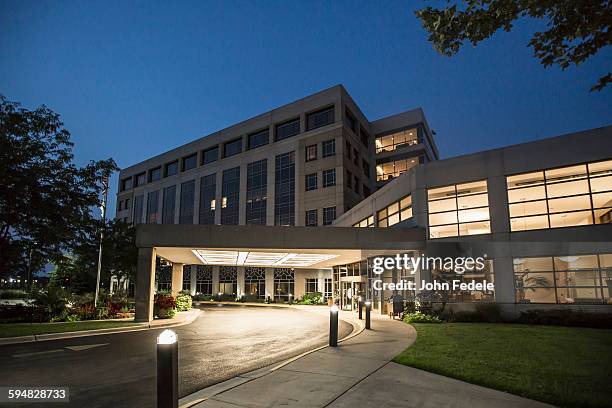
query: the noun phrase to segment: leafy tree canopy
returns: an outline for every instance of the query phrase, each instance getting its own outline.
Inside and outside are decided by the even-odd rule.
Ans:
[[[572,65],[578,65],[612,43],[612,2],[608,0],[466,0],[461,2],[463,7],[459,9],[456,4],[439,9],[428,7],[415,12],[429,34],[428,38],[437,50],[444,55],[451,56],[457,53],[465,41],[469,41],[474,46],[491,36],[500,29],[509,32],[513,27],[513,22],[519,18],[528,17],[545,20],[547,24],[547,31],[535,32],[528,45],[534,49],[534,56],[538,58],[545,67],[557,65],[564,69]],[[601,77],[591,90],[602,90],[612,82],[612,73],[607,73]]]

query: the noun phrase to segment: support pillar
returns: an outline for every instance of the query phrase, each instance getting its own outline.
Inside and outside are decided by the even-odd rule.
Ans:
[[[190,280],[190,292],[191,296],[195,296],[196,292],[197,284],[197,265],[191,265]]]
[[[156,248],[138,248],[138,252],[137,269],[135,287],[135,322],[148,322],[153,320],[153,305],[155,286],[155,272]]]
[[[175,298],[182,289],[183,275],[183,263],[172,263],[172,270],[171,293]]]

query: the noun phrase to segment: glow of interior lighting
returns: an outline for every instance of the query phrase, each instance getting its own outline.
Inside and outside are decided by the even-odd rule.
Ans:
[[[376,166],[376,170],[378,175],[382,175],[383,174],[383,170],[381,166]]]
[[[245,264],[245,260],[246,261],[249,254],[248,252],[239,252],[238,254],[237,265],[239,265],[241,266]]]
[[[222,197],[222,208],[226,208],[227,206],[227,197]]]
[[[273,266],[306,267],[340,256],[335,254],[310,254],[257,252],[237,251],[203,250],[191,250],[194,254],[203,264],[212,265],[236,265]]]
[[[213,211],[216,209],[216,200],[214,199],[213,198],[210,202],[210,210]]]
[[[289,253],[284,256],[278,261],[274,264],[277,265],[279,265],[284,263],[298,255],[294,253]]]

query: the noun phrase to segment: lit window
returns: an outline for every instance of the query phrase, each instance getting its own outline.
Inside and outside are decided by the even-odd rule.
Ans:
[[[307,162],[312,161],[317,159],[317,145],[316,144],[312,145],[306,146],[305,151],[305,161]]]
[[[389,162],[379,164],[376,166],[377,176],[377,181],[389,180],[394,178],[405,172],[419,163],[418,157],[412,157],[414,158],[405,159]]]
[[[429,238],[441,238],[446,237],[485,234],[490,233],[490,218],[488,205],[487,184],[485,180],[437,188],[428,189],[429,225]]]
[[[374,216],[370,216],[366,218],[357,223],[353,224],[353,227],[374,227]]]
[[[392,203],[383,209],[378,211],[378,227],[389,227],[412,217],[412,207],[411,196],[409,195],[396,202]]]
[[[408,129],[406,130],[400,131],[392,134],[376,138],[376,153],[395,150],[401,147],[415,145],[419,143],[417,136],[417,129]]]

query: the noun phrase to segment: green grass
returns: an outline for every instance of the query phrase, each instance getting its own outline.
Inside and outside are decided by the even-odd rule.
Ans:
[[[473,383],[563,407],[610,407],[612,396],[610,381],[612,377],[612,330],[565,327],[507,324],[461,323],[439,324],[413,324],[417,331],[416,343],[394,358],[395,362]]]
[[[26,323],[10,324],[0,324],[0,338],[5,337],[9,337],[35,335],[50,333],[58,333],[109,328],[125,327],[137,324],[130,321],[81,321],[79,322],[42,323],[36,323],[30,324]]]

